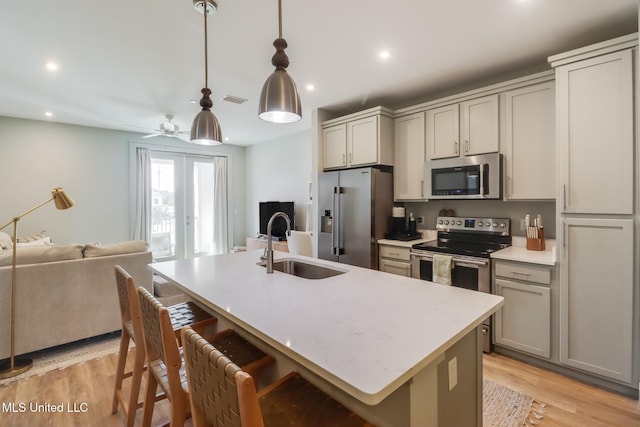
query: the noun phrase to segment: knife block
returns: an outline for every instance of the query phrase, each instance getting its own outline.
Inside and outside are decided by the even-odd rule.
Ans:
[[[527,237],[526,242],[526,249],[529,250],[541,251],[545,250],[544,228],[537,228],[537,238],[531,238]]]

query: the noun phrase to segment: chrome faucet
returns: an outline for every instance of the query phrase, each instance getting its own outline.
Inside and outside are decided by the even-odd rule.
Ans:
[[[291,226],[290,219],[286,213],[282,212],[275,212],[271,217],[268,222],[267,227],[267,238],[266,261],[266,267],[267,273],[273,273],[273,254],[272,229],[272,224],[274,220],[278,217],[283,217],[286,223],[287,227],[287,236],[290,236],[291,232]]]

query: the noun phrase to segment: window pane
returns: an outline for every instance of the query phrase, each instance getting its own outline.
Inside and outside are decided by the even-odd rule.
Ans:
[[[174,257],[176,240],[175,229],[176,220],[175,215],[175,184],[174,176],[175,166],[173,160],[161,159],[152,159],[151,163],[152,171],[152,227],[150,248],[153,253],[154,258]]]
[[[193,208],[194,216],[194,254],[201,255],[212,254],[214,250],[214,172],[213,162],[208,161],[194,161],[194,165],[193,169],[194,173],[193,181],[194,189],[194,204]]]

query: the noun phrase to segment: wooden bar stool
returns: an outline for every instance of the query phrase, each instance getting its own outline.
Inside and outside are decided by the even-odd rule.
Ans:
[[[155,400],[155,392],[159,384],[171,403],[171,412],[170,427],[182,427],[186,418],[190,415],[189,397],[181,349],[175,336],[175,329],[168,309],[160,304],[155,297],[143,288],[139,288],[138,293],[142,317],[142,322],[148,361],[147,391],[144,400],[142,426],[149,427],[151,422]],[[230,330],[226,330],[212,336],[212,341],[218,343],[225,352],[242,366],[257,375],[261,370],[275,360]]]
[[[119,405],[125,415],[127,427],[133,427],[137,409],[142,407],[142,402],[138,402],[142,376],[145,366],[145,360],[146,354],[145,350],[140,307],[135,285],[131,276],[121,266],[115,266],[115,274],[122,324],[122,329],[116,373],[116,380],[112,408],[112,413],[116,414]],[[202,333],[210,326],[216,323],[217,319],[211,316],[195,304],[188,302],[168,307],[172,322],[175,326],[175,333],[179,338],[179,328],[186,325],[191,325]],[[134,363],[131,371],[125,372],[125,368],[131,340],[136,344],[134,351]],[[127,399],[122,390],[122,386],[124,378],[132,378],[130,394]],[[157,400],[164,399],[164,395],[158,395]]]
[[[229,427],[280,427],[285,426],[308,427],[312,426],[359,427],[372,425],[343,406],[307,381],[298,374],[293,372],[262,390],[257,392],[251,375],[241,369],[191,328],[185,327],[181,331],[194,427],[224,426]]]

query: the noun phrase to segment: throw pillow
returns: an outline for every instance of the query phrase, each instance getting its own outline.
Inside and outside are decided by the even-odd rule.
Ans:
[[[8,249],[12,248],[13,244],[12,242],[12,238],[9,234],[0,231],[0,249]]]
[[[22,247],[35,246],[40,246],[44,245],[49,244],[51,243],[51,239],[50,236],[48,236],[41,239],[35,240],[30,240],[25,242],[21,242],[19,238],[16,244],[18,248]]]
[[[46,232],[46,230],[42,230],[41,232],[31,236],[27,236],[17,237],[17,243],[25,243],[39,240],[43,239],[47,237]]]

